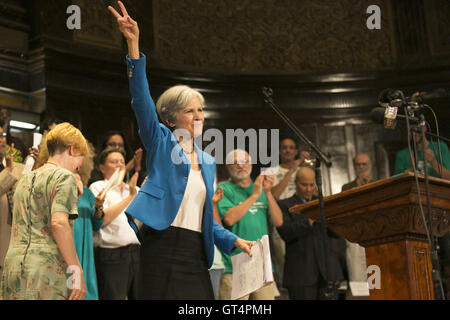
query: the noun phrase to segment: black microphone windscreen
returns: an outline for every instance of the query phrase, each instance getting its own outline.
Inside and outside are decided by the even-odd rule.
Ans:
[[[384,123],[385,108],[379,107],[375,107],[377,108],[373,108],[370,113],[371,119],[376,123]]]

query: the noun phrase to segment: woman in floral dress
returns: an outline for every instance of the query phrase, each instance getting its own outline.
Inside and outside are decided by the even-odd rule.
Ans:
[[[17,186],[14,198],[13,218],[11,240],[4,264],[0,294],[2,299],[58,299],[81,300],[86,294],[84,275],[75,249],[72,231],[73,219],[77,217],[77,199],[82,190],[82,182],[76,179],[73,172],[77,172],[88,150],[87,144],[80,131],[68,123],[61,123],[47,134],[47,148],[50,156],[46,164],[34,171],[22,177]]]

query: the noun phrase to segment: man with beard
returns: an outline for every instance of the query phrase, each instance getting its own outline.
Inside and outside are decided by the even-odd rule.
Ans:
[[[357,154],[353,160],[354,169],[356,174],[356,179],[342,186],[342,191],[344,191],[367,184],[372,182],[372,166],[370,158],[367,154],[361,153],[362,154]]]
[[[356,243],[352,243],[344,239],[345,243],[345,264],[348,276],[348,282],[366,282],[367,280],[365,248]],[[344,191],[367,184],[373,181],[372,178],[372,166],[370,158],[367,154],[361,153],[356,155],[353,161],[354,168],[356,175],[356,179],[342,186],[342,191]],[[349,288],[346,294],[346,299],[356,299]],[[361,300],[366,298],[357,298]]]
[[[268,222],[269,218],[276,227],[281,226],[283,222],[281,211],[271,191],[273,183],[273,176],[265,175],[260,174],[253,183],[250,175],[252,171],[252,165],[250,157],[248,153],[242,150],[233,150],[227,155],[226,159],[227,169],[230,176],[231,180],[217,187],[223,189],[223,198],[218,204],[218,208],[219,214],[224,226],[239,237],[252,241],[260,240],[263,236],[268,234]],[[232,281],[232,264],[230,256],[223,254],[223,259],[225,266],[224,274],[221,280],[219,294],[219,299],[228,301],[231,297]],[[274,300],[274,285],[272,284],[259,289],[241,299],[264,300]],[[234,255],[240,253],[241,249],[235,249],[232,254]]]

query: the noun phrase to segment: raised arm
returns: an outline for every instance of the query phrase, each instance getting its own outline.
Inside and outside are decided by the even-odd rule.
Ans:
[[[112,13],[117,20],[118,25],[120,30],[126,39],[128,48],[128,54],[131,59],[140,59],[139,48],[139,30],[137,22],[132,19],[129,15],[125,7],[121,1],[118,1],[118,4],[123,15],[122,17],[112,6],[108,6],[108,10]]]
[[[146,75],[146,60],[145,56],[139,52],[139,30],[137,22],[132,19],[128,14],[122,2],[118,1],[122,15],[118,13],[112,6],[107,7],[116,19],[119,29],[127,41],[128,51],[127,63],[129,83],[132,100],[131,105],[135,113],[139,129],[139,133],[142,142],[147,150],[147,154],[151,156],[156,150],[155,146],[160,138],[161,134],[160,124],[156,112],[156,108],[153,99],[151,98]]]
[[[267,200],[272,224],[276,227],[280,227],[283,223],[283,216],[280,208],[279,207],[275,198],[271,193],[271,189],[273,185],[274,177],[273,175],[265,175],[264,178],[263,185]]]

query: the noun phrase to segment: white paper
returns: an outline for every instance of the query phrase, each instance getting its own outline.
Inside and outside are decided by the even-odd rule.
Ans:
[[[33,135],[33,147],[39,148],[37,147],[40,145],[42,138],[42,134],[34,132]]]
[[[278,173],[278,167],[271,167],[267,168],[261,168],[261,175],[274,175]]]
[[[26,158],[23,171],[22,174],[26,174],[30,172],[31,172],[35,162],[34,158],[29,155]],[[33,147],[38,148],[39,144],[40,145],[42,138],[42,134],[38,133],[33,133]]]
[[[233,268],[233,274],[231,300],[238,299],[251,293],[273,282],[272,266],[270,253],[269,240],[267,235],[265,235],[259,240],[258,240],[252,248],[253,257],[249,257],[247,253],[243,252],[231,257]]]
[[[120,170],[120,168],[117,168],[113,175],[110,178],[107,182],[103,192],[102,197],[105,198],[107,193],[122,183],[123,180],[125,175],[125,169]]]
[[[368,282],[362,281],[350,281],[349,284],[351,291],[352,295],[356,297],[359,296],[370,296],[369,288],[368,286]]]

